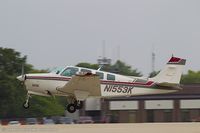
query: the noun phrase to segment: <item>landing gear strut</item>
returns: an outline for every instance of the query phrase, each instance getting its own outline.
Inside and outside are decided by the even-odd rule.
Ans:
[[[77,109],[82,109],[83,107],[83,101],[77,101],[75,102],[76,108]]]
[[[83,105],[83,101],[80,101],[73,98],[70,103],[71,104],[68,104],[66,109],[67,109],[68,112],[73,113],[77,110],[82,109]]]
[[[23,107],[26,109],[30,108],[29,107],[29,98],[31,97],[30,94],[27,94],[27,96],[26,100],[23,104]]]

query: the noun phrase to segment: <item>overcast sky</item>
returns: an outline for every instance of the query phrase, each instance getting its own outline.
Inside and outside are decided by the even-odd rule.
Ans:
[[[189,69],[196,70],[200,70],[200,0],[0,0],[0,46],[4,47],[13,48],[20,52],[24,55],[28,55],[28,62],[34,65],[35,68],[42,69],[51,68],[57,66],[74,65],[83,61],[92,63],[96,63],[97,58],[102,55],[102,40],[106,41],[106,56],[114,60],[119,58],[146,75],[151,71],[151,53],[153,44],[156,55],[156,70],[161,70],[172,54],[176,56],[182,57],[187,59],[187,64],[185,72]],[[120,55],[117,50],[120,45]]]

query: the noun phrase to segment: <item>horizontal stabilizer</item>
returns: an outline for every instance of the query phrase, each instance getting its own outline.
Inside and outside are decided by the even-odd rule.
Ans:
[[[162,83],[156,83],[157,86],[162,87],[164,87],[166,90],[166,86],[169,90],[169,87],[171,89],[182,90],[182,89],[179,84],[176,84],[164,82]],[[161,89],[162,89],[163,88],[161,88]]]

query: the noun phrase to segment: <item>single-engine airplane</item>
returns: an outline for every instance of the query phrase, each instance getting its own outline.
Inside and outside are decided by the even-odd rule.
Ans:
[[[161,94],[173,92],[181,90],[180,84],[180,80],[182,73],[183,68],[187,60],[175,57],[171,57],[164,69],[159,72],[155,77],[151,78],[138,77],[126,76],[113,73],[105,72],[100,70],[96,70],[85,68],[80,67],[68,66],[62,69],[52,72],[48,73],[30,74],[23,74],[17,77],[17,79],[24,83],[26,87],[27,91],[27,96],[26,100],[23,105],[25,109],[29,108],[29,99],[31,95],[50,96],[66,96],[69,104],[65,107],[70,113],[74,113],[77,109],[81,109],[83,105],[84,100],[89,97],[115,97],[144,95],[155,94]]]

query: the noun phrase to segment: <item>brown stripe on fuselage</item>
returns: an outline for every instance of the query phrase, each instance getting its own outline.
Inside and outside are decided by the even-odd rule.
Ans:
[[[72,78],[60,77],[51,77],[37,76],[26,76],[26,79],[34,79],[38,80],[36,79],[41,80],[53,80],[64,81],[68,81]]]
[[[105,84],[106,85],[108,84],[117,85],[115,84],[120,85],[129,85],[127,86],[133,85],[137,87],[138,86],[150,87],[154,85],[155,83],[152,81],[147,81],[146,83],[142,82],[125,82],[115,81],[101,80],[101,84]],[[26,79],[30,79],[41,80],[51,80],[64,81],[68,81],[72,78],[62,77],[53,77],[37,76],[26,76]]]

